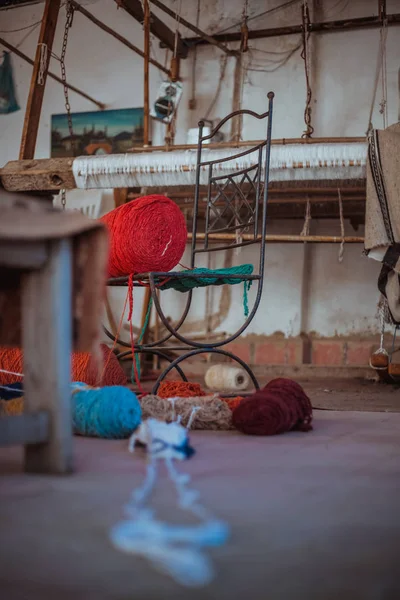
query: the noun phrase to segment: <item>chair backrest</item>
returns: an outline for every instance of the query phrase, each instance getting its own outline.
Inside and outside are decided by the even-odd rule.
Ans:
[[[191,267],[195,267],[196,254],[256,244],[260,246],[260,274],[263,273],[268,191],[273,99],[274,95],[271,91],[268,95],[268,111],[262,114],[244,109],[233,112],[226,117],[207,135],[203,135],[204,120],[199,122],[193,228]],[[210,141],[227,122],[234,118],[242,118],[245,114],[260,120],[267,120],[265,140],[251,148],[245,147],[242,152],[239,148],[220,150],[208,150],[208,142],[203,151],[203,144]],[[205,204],[205,220],[204,231],[198,232],[198,221],[203,215],[203,205]],[[207,193],[206,203],[200,202],[200,186],[206,185]]]

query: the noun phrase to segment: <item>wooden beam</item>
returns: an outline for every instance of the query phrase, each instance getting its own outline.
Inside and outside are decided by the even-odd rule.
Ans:
[[[151,18],[151,22],[150,31],[167,47],[172,51],[174,51],[175,45],[175,33],[167,27],[163,21],[154,15],[152,13]],[[117,4],[117,5],[125,10],[136,20],[143,25],[144,19],[144,15],[141,0],[114,0]],[[188,54],[188,47],[182,41],[181,36],[178,36],[177,53],[181,58],[186,58]]]
[[[148,147],[149,143],[150,117],[150,108],[149,85],[149,71],[150,49],[150,9],[148,0],[143,0],[144,16],[143,31],[144,29],[144,107],[144,116],[143,143],[144,147]]]
[[[44,410],[36,413],[9,416],[0,418],[0,447],[12,445],[40,444],[48,440],[50,428],[49,425],[49,415]]]
[[[225,53],[229,55],[235,55],[239,52],[230,49],[216,39],[216,38],[209,35],[191,23],[186,20],[182,17],[166,6],[159,0],[150,0],[150,2],[159,8],[164,12],[176,20],[179,18],[179,22],[186,27],[191,30],[203,39],[207,43],[213,45],[217,47]]]
[[[0,179],[3,186],[7,191],[58,191],[62,189],[76,189],[76,184],[72,169],[73,159],[69,157],[63,158],[39,159],[24,161],[9,161],[0,171]],[[365,138],[314,138],[310,140],[305,140],[301,138],[293,138],[282,140],[272,140],[272,145],[276,145],[300,143],[336,143],[365,142]],[[235,143],[208,144],[208,148],[214,148],[254,146],[261,141],[246,141]],[[156,147],[149,146],[148,148],[136,148],[135,152],[161,151],[166,150],[166,146]],[[180,150],[196,149],[196,145],[176,145],[169,149]],[[296,168],[302,168],[302,163],[298,163]]]
[[[31,65],[35,64],[33,60],[14,46],[2,38],[0,36],[0,44]],[[78,88],[68,83],[66,85],[68,89],[83,97],[97,106],[102,110],[104,109],[106,105],[96,100]],[[63,85],[65,85],[61,78],[49,71],[48,70],[47,75],[54,80]]]
[[[49,249],[49,259],[44,268],[38,271],[31,271],[22,277],[22,323],[24,359],[24,407],[27,412],[48,411],[50,420],[49,436],[46,443],[25,446],[25,469],[30,472],[66,473],[72,470],[72,416],[71,403],[70,368],[72,317],[72,243],[68,238],[51,242]]]
[[[61,0],[46,0],[38,42],[32,74],[29,94],[26,109],[21,142],[19,159],[30,159],[34,158],[35,149],[47,76],[48,67],[50,61],[53,43]]]
[[[80,4],[74,0],[71,0],[71,4],[73,5],[74,9],[78,11],[101,29],[119,41],[127,47],[143,58],[144,58],[144,52],[137,47],[124,37],[115,31],[104,23],[98,19],[88,11]],[[150,63],[156,67],[167,75],[169,75],[169,70],[160,63],[154,59],[150,58]]]
[[[372,16],[370,17],[365,17],[317,23],[310,23],[309,30],[311,32],[324,33],[354,30],[368,28],[380,28],[383,24],[379,17]],[[302,34],[302,24],[289,26],[255,30],[249,30],[248,39],[257,39],[274,37],[278,37],[286,35]],[[237,42],[241,40],[241,31],[230,33],[214,34],[213,39],[219,42]],[[184,38],[183,42],[189,46],[209,44],[210,43],[200,36],[191,38]],[[400,13],[387,15],[387,25],[400,25]]]
[[[22,161],[12,161],[0,170],[0,175],[3,186],[7,191],[29,191],[33,190],[44,191],[58,191],[62,189],[75,189],[76,185],[72,170],[73,158],[53,158],[51,159],[45,159]]]
[[[241,109],[242,89],[242,76],[243,74],[242,53],[235,57],[234,82],[233,88],[231,112],[235,112]],[[241,141],[242,126],[243,120],[241,115],[232,118],[231,125],[230,137],[233,143]]]
[[[364,238],[359,236],[347,236],[343,238],[340,236],[318,235],[310,235],[306,236],[296,235],[290,235],[268,234],[264,237],[266,242],[285,243],[302,243],[306,242],[317,243],[340,243],[344,240],[347,243],[364,243]],[[234,241],[237,239],[235,233],[228,233],[212,234],[207,235],[210,242]],[[251,241],[255,238],[250,234],[242,234],[243,241]],[[205,233],[198,233],[196,236],[197,240],[205,240]],[[188,232],[188,243],[192,238],[192,234]]]

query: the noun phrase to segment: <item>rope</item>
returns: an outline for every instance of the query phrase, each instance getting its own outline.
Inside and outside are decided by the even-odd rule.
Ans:
[[[208,119],[219,97],[221,90],[226,71],[228,57],[227,54],[223,54],[220,58],[220,73],[216,91],[214,96],[208,108],[205,113],[204,119]]]
[[[311,213],[311,206],[310,199],[307,195],[307,200],[305,218],[304,224],[302,230],[300,234],[302,236],[308,236],[310,231]]]
[[[387,126],[388,115],[387,102],[387,60],[386,45],[388,29],[387,26],[387,21],[385,20],[383,25],[381,34],[383,39],[382,44],[382,58],[381,65],[382,78],[381,76],[382,84],[382,98],[380,104],[380,114],[382,114],[383,120],[383,126],[385,130]]]
[[[37,84],[43,86],[45,83],[45,74],[47,69],[48,59],[48,46],[44,43],[37,44],[40,48],[39,69],[37,79]]]
[[[179,0],[179,7],[178,11],[175,11],[177,16],[176,21],[176,25],[174,43],[174,48],[173,55],[175,59],[177,56],[177,51],[179,39],[179,33],[180,21],[182,6],[182,0]],[[178,0],[176,0],[177,3]]]
[[[384,128],[386,128],[387,120],[387,77],[386,54],[386,45],[388,29],[386,20],[380,30],[380,35],[377,59],[374,82],[372,101],[371,103],[368,121],[367,136],[373,128],[372,117],[375,104],[378,85],[381,73],[382,71],[382,98],[380,104],[380,112],[383,117],[383,122]]]
[[[341,237],[341,243],[340,243],[338,259],[340,264],[343,260],[344,255],[345,233],[344,225],[343,208],[342,199],[341,195],[340,188],[338,188],[339,213],[340,217]]]
[[[309,11],[307,1],[303,3],[302,23],[303,45],[303,49],[301,55],[304,61],[306,84],[307,91],[306,92],[306,103],[304,113],[304,120],[306,127],[306,129],[301,137],[310,138],[314,132],[311,122],[311,111],[312,91],[310,83],[309,47],[308,42],[310,34],[309,29],[310,22]]]
[[[240,48],[240,52],[244,53],[248,51],[248,38],[249,32],[247,24],[248,16],[248,0],[244,0],[242,16],[243,21],[241,27],[241,35]]]

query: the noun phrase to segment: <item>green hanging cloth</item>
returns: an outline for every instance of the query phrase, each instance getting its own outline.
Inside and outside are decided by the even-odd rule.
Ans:
[[[0,65],[0,114],[6,114],[14,112],[20,109],[20,108],[16,99],[11,60],[9,52],[4,52],[3,62]]]

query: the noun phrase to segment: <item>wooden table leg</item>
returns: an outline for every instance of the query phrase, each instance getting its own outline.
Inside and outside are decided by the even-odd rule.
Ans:
[[[50,418],[50,434],[48,442],[39,444],[27,445],[25,449],[25,469],[29,472],[65,473],[72,470],[72,428],[70,374],[71,338],[72,318],[72,243],[68,240],[64,239],[51,242],[49,250],[49,260],[42,269],[29,272],[24,276],[22,284],[22,311],[24,362],[24,386],[25,408],[26,412],[48,411]]]

